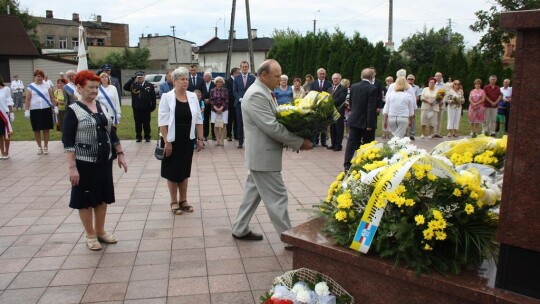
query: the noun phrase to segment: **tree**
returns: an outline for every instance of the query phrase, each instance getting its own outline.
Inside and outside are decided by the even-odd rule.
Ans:
[[[476,12],[477,21],[470,25],[470,29],[476,32],[485,32],[477,45],[478,50],[484,54],[489,59],[494,60],[501,57],[503,53],[503,43],[509,43],[514,35],[501,29],[499,25],[501,12],[506,11],[540,9],[540,1],[536,0],[493,0],[494,4],[487,10],[481,10]]]
[[[436,75],[434,74],[441,71],[444,75],[448,69],[447,54],[444,50],[440,49],[436,51],[436,52],[431,71],[431,75]]]
[[[418,71],[421,65],[425,63],[433,63],[438,50],[443,50],[446,52],[452,52],[465,47],[464,43],[464,39],[462,35],[452,31],[450,41],[448,41],[448,28],[442,28],[436,31],[432,27],[429,31],[425,26],[422,32],[417,32],[410,36],[402,40],[402,44],[399,48],[399,52],[409,59],[409,65],[413,71]]]
[[[89,58],[89,68],[93,69],[101,67],[102,65],[106,63],[110,64],[116,68],[123,69],[145,69],[149,67],[150,50],[146,48],[138,49],[132,51],[126,48],[125,48],[123,52],[111,52],[104,58],[95,62]]]
[[[7,14],[7,7],[10,6],[10,15],[14,15],[18,16],[22,23],[24,28],[29,34],[30,38],[39,49],[40,44],[36,34],[33,32],[38,24],[38,20],[29,14],[28,8],[21,9],[19,0],[0,0],[0,15]]]

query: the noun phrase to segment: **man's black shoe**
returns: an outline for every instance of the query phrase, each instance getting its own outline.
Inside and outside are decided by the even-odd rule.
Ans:
[[[255,233],[251,231],[245,235],[241,237],[237,236],[233,234],[232,235],[235,239],[252,241],[256,241],[263,240],[263,238],[262,234]]]
[[[142,142],[142,139],[136,139],[136,142]]]
[[[151,140],[152,139],[149,138],[145,139],[145,142],[150,142]]]
[[[232,141],[232,139],[233,138],[229,137],[228,136],[227,141]]]
[[[238,149],[242,149],[243,147],[242,143],[241,145],[240,143],[238,146]]]
[[[342,151],[342,147],[335,147],[334,146],[333,151]]]
[[[328,150],[333,149],[334,149],[334,146],[330,145],[332,146],[328,146],[327,149],[330,149]]]
[[[414,136],[410,136],[410,140],[413,140],[414,142],[415,138]]]
[[[322,143],[321,146],[326,147],[328,147],[326,143]]]
[[[208,141],[207,137],[204,137],[204,141]]]

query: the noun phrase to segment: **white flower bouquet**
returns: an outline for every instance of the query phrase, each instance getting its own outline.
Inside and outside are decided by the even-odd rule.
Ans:
[[[260,303],[265,304],[354,304],[354,300],[352,296],[346,292],[343,288],[330,278],[318,272],[305,268],[290,271],[275,279],[274,286],[266,293],[260,297]]]

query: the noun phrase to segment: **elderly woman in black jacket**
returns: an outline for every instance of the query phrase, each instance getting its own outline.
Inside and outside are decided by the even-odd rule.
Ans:
[[[100,78],[87,69],[78,73],[75,78],[75,84],[81,96],[80,100],[68,107],[64,116],[62,140],[69,169],[69,176],[72,186],[70,207],[79,210],[79,214],[86,233],[86,244],[90,250],[98,250],[102,248],[100,242],[109,243],[117,243],[116,237],[104,229],[107,206],[115,201],[112,171],[112,161],[118,157],[118,165],[127,173],[127,165],[122,147],[116,134],[115,129],[111,127],[113,123],[110,117],[96,100]]]

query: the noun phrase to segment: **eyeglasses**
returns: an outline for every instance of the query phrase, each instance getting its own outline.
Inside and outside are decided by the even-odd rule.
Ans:
[[[413,78],[408,78],[407,80],[414,80],[412,81],[416,80]]]

